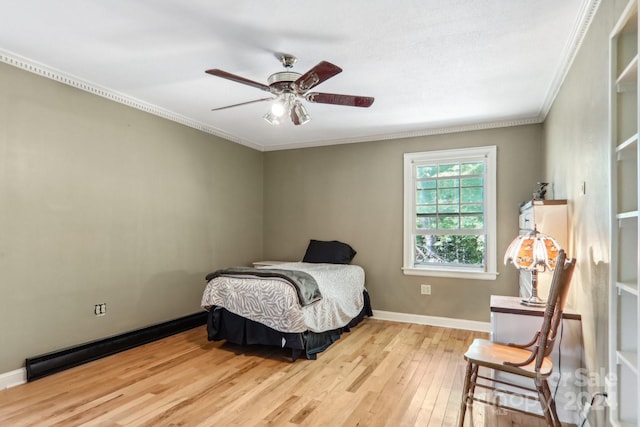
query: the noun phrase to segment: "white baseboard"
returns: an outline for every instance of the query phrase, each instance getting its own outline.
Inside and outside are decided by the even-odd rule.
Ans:
[[[9,388],[26,383],[26,369],[23,368],[16,370],[5,373],[0,374],[0,390]]]
[[[469,330],[483,332],[490,332],[490,322],[484,322],[461,319],[431,316],[403,313],[391,312],[387,311],[373,310],[374,318],[384,320],[400,322],[451,328]]]

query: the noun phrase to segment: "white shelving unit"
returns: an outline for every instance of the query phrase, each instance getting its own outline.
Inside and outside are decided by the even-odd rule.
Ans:
[[[637,426],[640,419],[640,383],[638,349],[640,329],[640,309],[638,289],[639,249],[638,178],[639,157],[638,142],[639,121],[638,94],[638,0],[631,0],[624,9],[611,34],[610,41],[610,122],[612,147],[611,182],[611,251],[609,315],[609,359],[610,371],[608,386],[611,423],[615,426]]]

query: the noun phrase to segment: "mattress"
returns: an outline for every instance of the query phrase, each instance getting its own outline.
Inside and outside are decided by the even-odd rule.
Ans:
[[[320,300],[305,306],[301,305],[295,290],[290,283],[278,278],[266,278],[254,276],[217,277],[208,282],[204,291],[201,303],[202,307],[207,310],[214,306],[218,306],[240,316],[263,324],[278,331],[292,333],[308,331],[321,332],[340,328],[346,325],[361,312],[364,306],[365,275],[362,267],[356,265],[294,262],[276,265],[277,269],[303,271],[314,277],[323,296]]]

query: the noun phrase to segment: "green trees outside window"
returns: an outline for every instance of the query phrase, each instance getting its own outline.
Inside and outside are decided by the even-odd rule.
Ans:
[[[485,261],[484,208],[484,162],[476,161],[472,162],[449,162],[441,164],[417,165],[415,171],[416,230],[415,243],[415,264],[441,263],[463,265],[478,267],[484,266]]]

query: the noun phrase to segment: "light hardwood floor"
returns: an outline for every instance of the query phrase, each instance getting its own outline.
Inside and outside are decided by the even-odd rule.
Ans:
[[[277,348],[259,347],[241,347],[221,342],[207,342],[205,328],[201,327],[10,389],[0,391],[0,426],[268,426],[452,426],[456,424],[465,364],[462,355],[473,339],[487,334],[451,329],[366,319],[313,361],[300,359],[292,363],[288,352]],[[476,404],[473,410],[473,421],[464,425],[537,426],[540,422],[494,414],[482,405]]]

